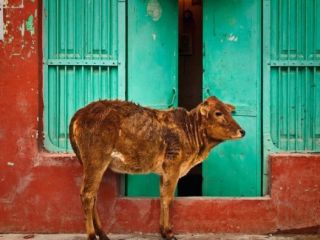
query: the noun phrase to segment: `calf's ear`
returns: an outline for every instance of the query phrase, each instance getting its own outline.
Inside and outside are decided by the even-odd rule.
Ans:
[[[230,104],[225,103],[225,105],[228,111],[230,112],[234,112],[235,110],[235,106],[234,106]]]
[[[209,105],[208,101],[204,101],[200,106],[200,112],[202,116],[204,116],[208,117],[209,111]]]

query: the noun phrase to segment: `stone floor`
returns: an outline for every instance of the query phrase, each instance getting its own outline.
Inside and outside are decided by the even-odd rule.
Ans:
[[[184,235],[178,235],[176,236],[178,240],[232,240],[320,240],[320,235],[260,235],[226,234],[186,234]],[[0,234],[0,240],[22,240],[26,239],[37,240],[86,240],[85,235],[81,234]],[[138,240],[142,239],[155,240],[161,240],[159,235],[146,234],[140,235],[118,235],[110,234],[109,236],[111,240]]]

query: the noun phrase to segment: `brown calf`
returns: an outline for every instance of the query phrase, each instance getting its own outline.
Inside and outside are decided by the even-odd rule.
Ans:
[[[137,173],[147,173],[154,172],[161,176],[160,190],[161,196],[160,227],[163,238],[168,239],[175,239],[169,221],[169,210],[179,178],[187,174],[192,167],[200,163],[206,158],[213,147],[225,140],[241,138],[245,133],[231,116],[234,106],[223,103],[215,97],[210,97],[190,112],[182,108],[163,111],[146,108],[129,102],[121,101],[111,101],[107,100],[94,102],[79,110],[73,117],[70,124],[70,138],[71,144],[78,158],[83,165],[84,172],[81,196],[85,217],[88,239],[96,239],[97,234],[101,240],[109,239],[102,229],[96,206],[97,192],[104,173],[108,167],[115,172],[132,174]]]

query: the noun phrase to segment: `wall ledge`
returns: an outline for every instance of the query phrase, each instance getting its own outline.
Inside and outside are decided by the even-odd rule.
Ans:
[[[38,167],[47,166],[47,167],[52,166],[58,167],[73,166],[79,166],[80,164],[75,154],[61,153],[51,153],[43,151],[41,151],[34,157],[33,161],[34,167]]]

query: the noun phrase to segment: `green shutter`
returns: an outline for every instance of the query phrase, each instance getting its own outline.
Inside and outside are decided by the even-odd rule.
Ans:
[[[266,159],[268,154],[274,152],[288,151],[293,152],[320,152],[320,146],[320,45],[320,0],[265,0],[264,5],[264,99],[265,104],[264,113],[264,142],[265,148],[264,155]],[[265,167],[265,175],[267,175],[267,164]],[[265,182],[265,192],[266,190],[266,180]]]
[[[246,132],[246,136],[242,139],[235,141],[228,141],[214,148],[208,158],[203,163],[203,195],[210,196],[261,196],[261,88],[261,0],[240,0],[236,1],[214,0],[203,0],[203,33],[204,51],[203,64],[204,68],[203,81],[203,98],[213,95],[218,97],[223,101],[228,102],[236,106],[234,117]]]
[[[44,145],[49,151],[64,152],[71,150],[68,138],[68,126],[70,119],[76,110],[90,102],[98,99],[125,98],[125,5],[125,1],[109,0],[44,0],[44,140]]]
[[[177,105],[178,67],[177,68],[178,58],[178,1],[174,0],[130,0],[128,3],[128,100],[139,103],[144,106],[148,106],[154,108],[165,109]],[[159,176],[152,174],[147,175],[127,175],[126,192],[128,196],[159,196]]]

